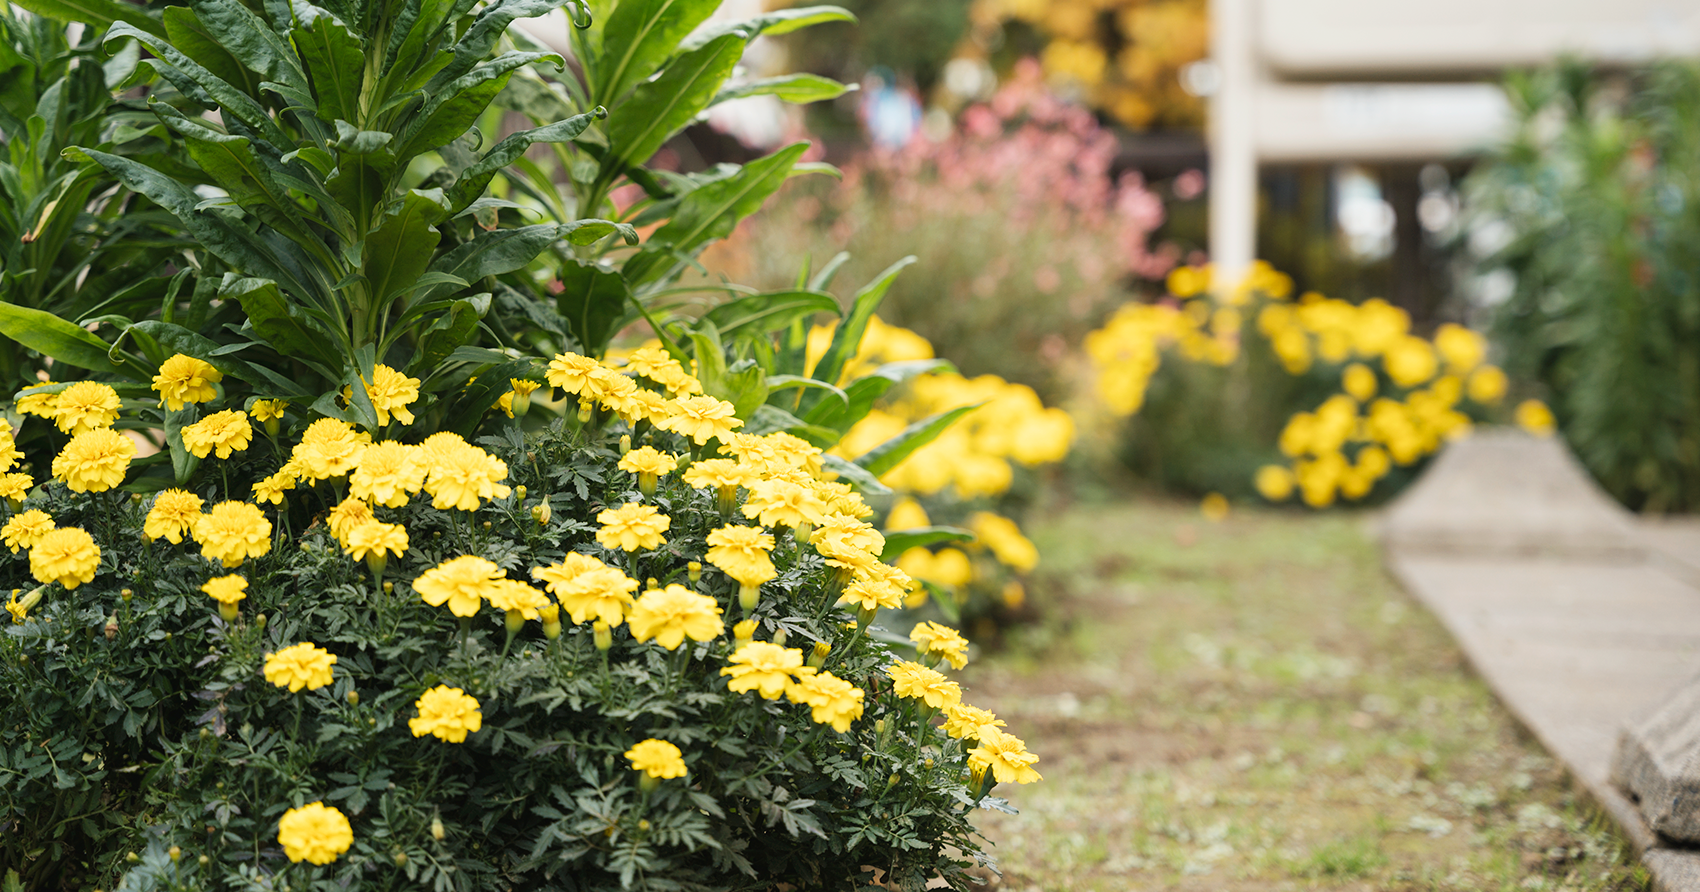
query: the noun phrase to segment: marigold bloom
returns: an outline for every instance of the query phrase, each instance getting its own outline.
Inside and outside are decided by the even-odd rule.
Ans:
[[[126,437],[111,428],[100,428],[76,434],[53,461],[52,469],[54,477],[63,481],[72,492],[103,492],[122,483],[130,462],[136,454],[136,446]]]
[[[830,725],[839,733],[848,732],[851,722],[861,717],[864,710],[864,691],[826,671],[802,677],[787,689],[787,697],[794,703],[810,705],[812,721]]]
[[[89,534],[80,528],[69,527],[52,529],[42,534],[29,552],[31,571],[34,578],[43,583],[58,582],[69,590],[92,580],[99,566],[101,551]]]
[[[375,554],[380,556],[391,555],[399,556],[405,553],[409,546],[409,538],[406,527],[400,524],[384,523],[374,519],[355,525],[348,529],[343,545],[348,554],[355,560],[364,560]]]
[[[503,578],[496,581],[489,591],[487,597],[493,607],[504,612],[518,612],[525,619],[536,620],[540,618],[539,609],[550,603],[547,596],[533,587],[521,581]]]
[[[56,407],[59,394],[55,392],[42,392],[38,391],[18,397],[14,405],[20,413],[37,416],[52,421],[56,416]],[[52,386],[59,382],[46,380],[25,389],[30,391],[35,388]]]
[[[452,613],[459,617],[470,617],[477,614],[484,599],[494,590],[496,581],[503,578],[503,571],[494,563],[478,556],[464,555],[443,562],[421,575],[414,581],[413,586],[424,602],[432,606],[440,606],[447,603]]]
[[[353,836],[349,821],[338,809],[315,802],[299,808],[288,809],[279,821],[278,841],[292,862],[297,863],[304,860],[317,866],[332,863],[352,846]]]
[[[869,525],[855,518],[841,515],[827,515],[811,535],[810,544],[825,558],[828,565],[853,570],[861,570],[875,563],[884,547],[884,537]]]
[[[352,495],[389,508],[403,507],[408,503],[410,496],[422,490],[427,471],[422,451],[419,447],[392,441],[374,443],[364,451],[357,466],[350,475],[350,491]]]
[[[265,680],[281,688],[286,688],[292,693],[305,689],[314,690],[330,685],[333,680],[333,667],[337,660],[336,656],[310,642],[302,642],[267,655],[264,662],[263,673]]]
[[[530,395],[542,386],[540,383],[524,379],[510,378],[510,390],[502,395],[498,400],[498,405],[508,418],[514,418],[517,410],[519,414],[524,414],[528,411],[530,403]]]
[[[24,454],[16,448],[15,435],[9,423],[0,417],[0,473],[10,470],[16,463],[24,458]]]
[[[966,666],[968,642],[958,631],[934,622],[920,622],[912,630],[909,637],[915,644],[918,652],[926,656],[936,658],[943,657],[954,669],[960,669]]]
[[[327,514],[326,523],[332,535],[345,549],[348,545],[348,535],[356,527],[376,520],[369,503],[353,495],[339,503]]]
[[[1288,468],[1278,465],[1266,465],[1259,468],[1254,479],[1254,484],[1260,494],[1270,501],[1276,502],[1283,501],[1291,496],[1295,483],[1294,475]]]
[[[433,453],[427,453],[428,474],[423,489],[433,496],[433,507],[439,510],[456,509],[466,511],[476,510],[483,500],[508,497],[512,489],[500,482],[508,477],[508,468],[503,461],[475,446],[463,445],[457,448],[445,444]]]
[[[712,640],[725,630],[720,616],[722,611],[713,598],[692,592],[677,584],[670,584],[665,589],[645,591],[637,600],[628,621],[633,637],[641,643],[652,639],[668,651],[677,649],[686,637],[699,641]]]
[[[1551,410],[1541,400],[1529,399],[1519,404],[1514,413],[1517,424],[1530,433],[1542,437],[1551,436],[1556,426],[1556,420]]]
[[[634,603],[633,594],[639,584],[617,569],[609,567],[590,555],[573,552],[567,554],[561,563],[533,568],[531,572],[534,579],[544,582],[546,587],[569,613],[574,623],[582,623],[596,619],[615,627],[623,623]]]
[[[1465,389],[1470,399],[1478,404],[1487,405],[1497,404],[1505,395],[1508,385],[1507,375],[1500,368],[1490,365],[1483,365],[1469,374]]]
[[[81,381],[72,384],[59,393],[55,406],[54,419],[59,430],[74,435],[111,426],[118,417],[120,406],[120,400],[115,390],[106,384],[90,381]]]
[[[201,544],[204,557],[221,562],[225,568],[235,568],[247,557],[261,557],[270,552],[272,525],[259,508],[249,502],[227,501],[218,504],[197,520],[191,532],[195,540]]]
[[[670,518],[658,512],[656,508],[632,502],[615,509],[605,509],[597,515],[597,522],[603,525],[596,533],[596,540],[606,548],[634,551],[658,548],[667,541],[663,535],[670,527]]]
[[[469,733],[475,733],[482,728],[482,716],[479,702],[462,689],[440,685],[425,692],[414,704],[420,715],[409,720],[409,727],[415,737],[422,737],[428,734],[450,743],[463,743]]]
[[[673,431],[690,438],[698,445],[703,445],[710,439],[728,437],[734,429],[743,426],[743,421],[734,417],[735,408],[731,403],[709,396],[695,396],[675,400],[671,417],[656,425],[664,429]]]
[[[418,399],[420,379],[409,377],[386,365],[376,364],[373,371],[373,379],[367,386],[367,392],[377,416],[380,425],[388,425],[392,414],[398,422],[405,425],[413,423],[414,416],[407,407]]]
[[[668,742],[651,738],[638,743],[623,754],[630,760],[632,770],[642,772],[651,778],[660,779],[684,777],[687,773],[687,768],[682,758],[682,751],[676,746]]]
[[[893,691],[900,697],[923,700],[929,706],[936,709],[942,709],[961,702],[960,686],[934,670],[911,661],[902,661],[887,668],[886,673],[893,681]]]
[[[233,451],[243,451],[251,444],[252,428],[246,413],[238,410],[225,410],[208,416],[200,421],[185,426],[180,430],[185,448],[198,458],[205,458],[216,449],[217,458],[228,459]]]
[[[905,571],[877,562],[864,571],[858,572],[856,579],[847,586],[838,603],[842,605],[855,604],[860,610],[895,609],[901,606],[906,596],[915,586],[914,580]]]
[[[283,502],[285,492],[296,488],[297,478],[294,474],[284,470],[280,471],[253,484],[252,491],[256,502],[261,502],[280,506]]]
[[[968,524],[975,534],[978,541],[986,545],[1000,562],[1020,572],[1032,571],[1039,561],[1039,554],[1035,545],[1023,535],[1018,525],[1012,520],[990,512],[977,512],[970,516]]]
[[[728,525],[708,533],[706,539],[707,549],[705,555],[707,561],[725,572],[743,586],[755,587],[771,580],[777,575],[769,554],[775,545],[775,538],[758,528],[735,525]]]
[[[222,380],[222,373],[205,361],[182,354],[177,354],[165,360],[160,369],[160,373],[153,378],[153,389],[159,393],[168,409],[174,411],[181,410],[185,403],[199,403],[211,400],[217,396],[217,390],[212,386]]]
[[[785,479],[756,480],[749,486],[750,496],[742,508],[745,518],[758,520],[763,526],[795,526],[820,523],[825,517],[826,505],[810,487]]]
[[[628,408],[631,413],[630,421],[647,419],[659,427],[661,422],[671,418],[673,414],[673,403],[661,394],[651,390],[637,389],[630,395]]]
[[[278,399],[261,399],[255,401],[249,411],[255,420],[262,422],[277,421],[282,419],[286,410],[289,405],[289,401]]]
[[[677,466],[677,458],[647,445],[631,450],[617,462],[618,469],[635,474],[663,475],[672,472]]]
[[[716,488],[748,486],[758,478],[754,470],[731,459],[705,459],[693,463],[686,469],[681,478],[687,484],[698,489],[712,487]]]
[[[686,374],[683,366],[662,347],[641,347],[634,350],[628,355],[626,368],[633,373],[665,386]]]
[[[721,669],[719,675],[732,677],[727,686],[733,692],[757,691],[763,699],[775,700],[784,695],[794,676],[813,675],[814,669],[804,666],[804,654],[800,649],[783,647],[769,642],[752,642],[740,646],[729,658],[730,665]]]
[[[300,476],[313,480],[329,479],[347,474],[355,468],[371,441],[370,436],[337,419],[325,418],[314,421],[303,433],[301,441],[292,449],[292,462],[296,463]]]
[[[242,575],[233,574],[209,580],[200,589],[220,604],[219,612],[226,621],[233,621],[237,615],[239,602],[246,598],[247,581]]]
[[[557,354],[550,363],[545,378],[552,387],[559,387],[569,394],[578,394],[582,392],[589,380],[590,373],[602,366],[594,359],[574,353]]]
[[[173,544],[181,544],[185,535],[190,533],[202,515],[203,501],[201,497],[181,489],[167,489],[157,495],[144,521],[143,530],[144,536],[153,542],[163,537]]]
[[[12,516],[0,529],[0,538],[14,555],[20,548],[29,549],[35,547],[42,537],[56,528],[55,520],[46,512],[38,509],[33,509]]]
[[[17,472],[0,474],[0,498],[4,498],[14,502],[22,501],[34,484],[33,478],[28,473]]]
[[[1038,756],[1027,751],[1023,741],[990,725],[984,725],[979,728],[978,738],[980,745],[968,752],[970,769],[983,771],[990,767],[997,782],[1025,784],[1041,780],[1041,775],[1030,766],[1039,760]]]
[[[982,726],[1003,727],[1005,723],[988,710],[971,706],[965,703],[959,703],[946,708],[943,728],[949,736],[959,739],[970,738],[978,739]]]

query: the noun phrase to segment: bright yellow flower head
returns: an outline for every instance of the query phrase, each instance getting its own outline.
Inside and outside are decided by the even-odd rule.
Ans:
[[[748,486],[758,478],[751,468],[731,459],[705,459],[693,463],[686,469],[682,476],[683,481],[694,488],[713,488]]]
[[[1490,365],[1484,365],[1471,372],[1467,380],[1466,391],[1470,399],[1478,404],[1487,405],[1497,404],[1504,396],[1508,387],[1507,375],[1500,368]]]
[[[861,610],[894,609],[901,607],[906,596],[915,586],[914,580],[904,571],[882,563],[877,563],[859,575],[845,590],[839,601],[839,605],[854,604]]]
[[[279,821],[278,841],[291,861],[297,863],[304,860],[317,866],[332,863],[352,846],[353,834],[347,818],[336,808],[314,802],[299,808],[288,809]]]
[[[635,349],[628,355],[626,368],[635,374],[664,385],[685,373],[682,365],[663,348],[646,346]]]
[[[656,425],[690,438],[698,445],[703,445],[710,439],[719,438],[724,440],[734,429],[743,426],[743,421],[734,417],[734,408],[731,403],[709,396],[696,396],[674,400],[674,415]]]
[[[495,590],[497,580],[503,579],[503,571],[493,562],[477,556],[463,555],[443,562],[419,576],[412,585],[424,602],[432,606],[441,606],[446,603],[456,617],[471,617],[478,613],[483,600]]]
[[[284,500],[284,492],[296,489],[297,477],[291,472],[280,470],[279,472],[255,482],[251,488],[256,502],[261,502],[280,506]]]
[[[934,622],[922,622],[915,625],[909,636],[916,646],[917,651],[925,657],[945,659],[953,669],[961,669],[966,665],[968,642],[958,631]]]
[[[1026,784],[1041,780],[1042,776],[1031,766],[1039,760],[1038,756],[1027,751],[1023,741],[986,724],[979,729],[978,738],[980,745],[969,752],[969,763],[971,770],[976,769],[983,771],[988,768],[992,771],[996,782]]]
[[[551,386],[562,388],[567,394],[579,394],[584,390],[591,372],[600,368],[600,364],[594,359],[573,353],[565,353],[556,355],[550,363],[545,379]]]
[[[1487,350],[1487,341],[1480,333],[1453,323],[1445,323],[1438,327],[1434,337],[1434,345],[1445,360],[1450,371],[1455,374],[1462,375],[1476,368],[1485,358]]]
[[[827,559],[827,565],[852,569],[860,569],[876,562],[885,545],[884,537],[870,525],[856,518],[837,514],[825,515],[810,537],[810,544]]]
[[[746,518],[758,520],[764,526],[794,526],[819,523],[825,519],[826,505],[812,488],[787,479],[768,479],[754,481],[750,486],[750,495],[741,510]]]
[[[646,445],[631,450],[616,463],[618,469],[634,474],[664,475],[673,471],[677,466],[677,458]]]
[[[370,504],[362,499],[350,496],[331,509],[326,518],[327,525],[333,537],[346,548],[348,544],[347,536],[356,527],[375,520]]]
[[[607,548],[634,551],[658,548],[666,541],[662,534],[670,528],[670,517],[660,514],[654,507],[632,502],[615,509],[606,509],[599,513],[596,520],[603,526],[596,533],[597,541]]]
[[[678,747],[668,742],[651,738],[638,743],[624,753],[630,762],[633,770],[641,772],[651,778],[660,779],[684,777],[687,773],[687,768],[682,758],[682,752]]]
[[[1384,366],[1388,374],[1397,385],[1408,388],[1422,384],[1433,378],[1439,370],[1435,352],[1428,342],[1419,337],[1407,336],[1395,341],[1384,353]]]
[[[812,721],[830,725],[839,733],[848,732],[851,722],[861,717],[864,709],[864,691],[826,671],[803,677],[787,688],[786,695],[791,702],[810,705]]]
[[[23,453],[16,448],[15,436],[9,423],[4,418],[0,418],[0,472],[8,471],[15,464],[24,458]]]
[[[591,556],[569,551],[560,563],[532,569],[533,578],[543,582],[569,613],[574,623],[582,623],[595,619],[607,623],[610,627],[622,624],[634,602],[633,595],[639,584],[624,573],[608,566]]]
[[[378,364],[374,366],[373,379],[367,390],[380,425],[387,425],[392,414],[399,423],[406,425],[413,423],[414,417],[407,407],[418,399],[420,379],[409,377],[383,364]]]
[[[58,393],[37,391],[16,398],[15,407],[20,413],[37,416],[51,421],[55,419],[57,412]],[[28,390],[40,387],[49,387],[58,383],[51,380],[47,380],[23,389]]]
[[[409,727],[415,737],[421,737],[428,734],[450,743],[463,743],[469,733],[475,733],[483,727],[479,701],[458,688],[439,685],[427,691],[414,704],[420,715],[409,720]]]
[[[930,708],[944,709],[961,701],[960,686],[934,670],[911,661],[902,661],[887,668],[886,673],[893,681],[893,691],[900,697],[923,700]]]
[[[1540,437],[1550,437],[1556,428],[1556,420],[1551,410],[1541,400],[1529,399],[1519,404],[1515,411],[1515,419],[1518,425],[1530,433]]]
[[[771,580],[777,575],[769,555],[775,544],[774,537],[757,528],[735,525],[728,525],[708,533],[706,539],[707,549],[704,556],[707,561],[725,572],[743,586],[755,587]]]
[[[235,605],[246,598],[247,580],[239,574],[232,574],[210,580],[201,586],[201,590],[221,604],[230,605]]]
[[[1034,569],[1039,561],[1039,553],[1035,545],[1023,535],[1018,525],[1012,520],[990,512],[977,512],[970,516],[968,524],[979,542],[988,547],[999,561],[1019,572],[1029,572]]]
[[[505,612],[518,612],[524,619],[539,620],[539,609],[550,604],[548,597],[535,588],[521,581],[503,578],[495,581],[487,596],[492,606]]]
[[[508,477],[508,468],[503,461],[475,446],[463,445],[457,448],[443,448],[427,454],[428,475],[423,490],[433,496],[433,507],[439,510],[457,509],[464,511],[476,511],[483,500],[508,497],[512,490],[500,482]]]
[[[301,441],[292,450],[292,459],[297,462],[301,477],[313,480],[322,480],[346,475],[355,468],[371,442],[370,436],[337,419],[325,418],[314,421],[303,433]]]
[[[87,532],[77,527],[55,528],[44,533],[30,550],[30,565],[32,574],[37,581],[44,583],[57,582],[69,590],[93,580],[100,563],[101,551]]]
[[[121,484],[136,453],[134,442],[111,428],[99,428],[76,434],[53,461],[52,469],[54,477],[62,481],[74,492],[102,492]]]
[[[90,381],[82,381],[70,385],[58,395],[55,405],[55,422],[60,431],[74,435],[111,426],[118,416],[120,407],[120,400],[115,390],[106,384]]]
[[[36,508],[13,515],[0,529],[0,538],[14,555],[21,549],[29,549],[34,548],[44,535],[56,528],[55,520],[46,512]]]
[[[1284,501],[1291,496],[1295,483],[1294,476],[1288,468],[1278,465],[1266,465],[1259,468],[1254,479],[1255,486],[1259,493],[1272,502]]]
[[[228,459],[233,451],[245,451],[252,440],[252,429],[247,413],[237,410],[227,410],[212,414],[197,422],[182,427],[181,434],[185,448],[198,458],[204,458],[214,451],[219,459]]]
[[[0,497],[15,502],[23,500],[34,485],[34,480],[29,474],[20,472],[0,474]]]
[[[990,711],[971,706],[965,703],[959,703],[946,709],[945,714],[946,718],[943,727],[948,735],[956,739],[973,738],[978,739],[982,727],[989,726],[996,728],[1005,726],[1005,722],[999,719]]]
[[[803,470],[812,474],[819,473],[822,468],[822,450],[806,440],[784,432],[774,432],[764,436],[776,462],[787,467]]]
[[[281,420],[284,416],[285,411],[289,405],[289,401],[277,399],[263,399],[255,401],[249,411],[255,420],[262,422]]]
[[[409,546],[409,537],[405,525],[369,520],[349,528],[342,544],[350,557],[356,560],[365,560],[370,554],[399,556],[405,553]]]
[[[180,544],[186,534],[191,533],[195,525],[199,521],[204,503],[201,497],[181,489],[167,489],[157,494],[144,522],[143,533],[151,542],[163,538],[174,544]]]
[[[204,361],[178,353],[165,361],[160,368],[160,373],[153,378],[153,389],[160,394],[168,409],[174,411],[181,410],[185,403],[200,403],[215,399],[218,391],[212,386],[222,380],[222,373]]]
[[[722,611],[713,598],[692,592],[677,584],[670,584],[665,589],[645,591],[637,600],[628,621],[633,637],[641,643],[653,639],[666,650],[676,650],[687,636],[696,641],[710,641],[725,631],[720,615]]]
[[[278,687],[288,689],[292,694],[304,689],[314,690],[330,685],[333,680],[333,667],[337,660],[336,656],[310,642],[302,642],[266,656],[263,669],[264,678]]]
[[[729,659],[730,665],[719,670],[721,676],[732,676],[727,688],[738,693],[756,690],[763,699],[776,700],[784,694],[793,677],[813,674],[814,669],[804,666],[804,655],[801,649],[787,648],[768,642],[751,642],[738,648]]]
[[[1375,396],[1378,384],[1375,374],[1370,368],[1360,363],[1351,363],[1345,369],[1342,375],[1342,385],[1344,390],[1360,403],[1367,403]]]
[[[421,447],[390,441],[383,441],[372,445],[363,452],[358,465],[350,475],[350,491],[352,495],[389,508],[398,508],[406,505],[411,495],[421,492],[427,472]]]
[[[227,501],[214,506],[209,512],[198,519],[191,531],[194,538],[202,547],[203,555],[209,559],[220,561],[225,568],[235,568],[247,557],[261,557],[270,552],[272,525],[259,508],[249,502]]]

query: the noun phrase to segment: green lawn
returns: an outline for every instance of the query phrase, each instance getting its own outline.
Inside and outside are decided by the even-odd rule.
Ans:
[[[1040,754],[1044,783],[998,790],[1023,811],[1017,818],[986,812],[981,825],[996,845],[1004,890],[1275,889],[1644,889],[1647,883],[1624,842],[1473,675],[1440,625],[1385,575],[1362,514],[1238,511],[1218,525],[1203,520],[1195,507],[1136,498],[1117,506],[1074,506],[1031,530],[1045,557],[1034,595],[1045,616],[969,666],[965,681],[969,701],[995,710]]]

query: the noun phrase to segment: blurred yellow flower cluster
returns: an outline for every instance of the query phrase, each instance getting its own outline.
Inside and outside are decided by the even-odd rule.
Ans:
[[[1134,130],[1159,125],[1170,127],[1198,127],[1203,121],[1203,101],[1182,88],[1181,68],[1208,55],[1209,30],[1206,0],[975,0],[971,13],[975,27],[985,40],[1012,20],[1027,24],[1049,39],[1039,57],[1046,72],[1053,80],[1072,84],[1083,91],[1088,102]]]

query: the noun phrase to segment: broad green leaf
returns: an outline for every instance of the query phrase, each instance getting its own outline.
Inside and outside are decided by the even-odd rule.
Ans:
[[[474,64],[486,58],[511,23],[516,19],[541,16],[562,5],[565,0],[497,0],[485,7],[453,48],[451,61],[433,78],[426,88],[430,93],[441,93],[446,83],[457,79],[473,68]],[[558,65],[565,64],[556,56]]]
[[[467,282],[474,282],[486,276],[503,274],[522,268],[557,239],[559,227],[554,224],[538,224],[531,226],[477,233],[471,240],[453,248],[433,262],[430,270],[447,273]],[[427,300],[449,293],[453,288],[440,286],[426,292],[420,299]]]
[[[429,266],[441,236],[431,223],[444,217],[445,210],[439,202],[440,193],[436,196],[412,190],[402,199],[400,208],[388,217],[366,238],[363,269],[375,306],[383,307],[394,294],[414,286]],[[458,276],[455,281],[466,281]]]
[[[476,306],[469,300],[458,300],[453,303],[448,314],[423,332],[419,344],[418,353],[408,369],[414,373],[429,372],[457,349],[468,342],[476,331],[480,320],[480,315]]]
[[[842,268],[851,258],[851,254],[847,251],[840,251],[829,260],[813,278],[808,280],[808,288],[817,291],[825,291]]]
[[[854,88],[829,78],[807,73],[798,73],[757,80],[724,89],[712,100],[711,105],[745,97],[761,95],[772,95],[785,102],[797,104],[804,104],[835,99]]]
[[[111,26],[115,22],[123,22],[161,38],[167,36],[166,30],[160,22],[147,15],[143,8],[120,0],[17,0],[17,5],[39,15],[65,22],[85,23],[99,28]]]
[[[253,93],[261,79],[247,68],[209,33],[191,9],[181,6],[167,6],[162,11],[162,20],[171,43],[181,51],[219,77],[246,92]],[[127,44],[132,50],[139,50],[139,44]]]
[[[619,233],[626,245],[636,245],[639,238],[635,228],[628,224],[599,219],[583,219],[560,225],[560,234],[571,244],[581,246],[591,245],[604,238]]]
[[[248,68],[264,75],[267,80],[278,82],[304,91],[309,88],[307,77],[298,65],[294,51],[274,29],[237,0],[189,0],[189,4],[208,33],[233,56]],[[302,3],[296,8],[312,10],[312,6]]]
[[[680,256],[689,256],[712,240],[727,236],[741,219],[756,211],[784,182],[790,168],[809,146],[801,141],[750,163],[731,175],[698,188],[682,198],[672,219],[651,235],[648,245],[656,249],[629,260],[623,273],[634,285],[664,277]]]
[[[844,390],[848,401],[843,403],[830,400],[819,400],[804,416],[809,422],[846,433],[866,416],[876,402],[893,387],[921,374],[955,371],[955,367],[946,360],[933,359],[906,361],[887,364],[849,384]]]
[[[682,39],[709,17],[720,4],[720,0],[626,0],[615,7],[602,28],[602,51],[595,61],[593,72],[594,102],[607,106],[617,100],[636,84],[654,74],[675,51]]]
[[[879,557],[889,563],[908,549],[943,542],[971,542],[976,538],[970,530],[949,526],[930,526],[920,528],[898,531],[881,531],[885,541],[884,547]]]
[[[385,131],[376,131],[360,130],[354,125],[344,120],[338,119],[333,122],[337,135],[334,147],[342,153],[357,155],[369,155],[383,151],[393,140],[393,134]]]
[[[639,165],[649,159],[672,134],[683,128],[705,109],[731,73],[743,53],[745,41],[741,35],[728,34],[675,58],[656,79],[638,83],[629,99],[610,109],[608,132],[609,154],[604,160],[602,178],[607,183],[631,166]]]
[[[767,386],[770,392],[788,389],[819,389],[836,396],[841,405],[848,405],[849,398],[846,392],[835,386],[818,380],[801,376],[781,374],[779,375],[769,375],[766,379]],[[828,400],[822,403],[823,405],[833,402]]]
[[[586,355],[600,356],[624,313],[630,293],[624,279],[618,273],[574,260],[565,264],[557,271],[563,289],[556,299],[558,313],[567,321],[569,331]]]
[[[838,314],[840,308],[836,299],[831,294],[815,291],[788,291],[745,296],[722,304],[709,311],[703,318],[712,322],[723,335],[749,328],[761,334],[786,328],[795,320],[808,318],[820,313]]]
[[[466,132],[505,85],[515,69],[542,60],[553,60],[558,67],[564,65],[564,60],[556,54],[510,52],[479,65],[466,74],[449,83],[427,101],[400,133],[395,150],[398,157],[406,161],[419,153],[446,145]]]
[[[981,404],[972,404],[940,413],[909,425],[905,430],[856,459],[855,463],[877,476],[885,474],[915,451],[931,442],[963,416],[978,408]]]
[[[763,434],[779,431],[788,432],[823,448],[830,447],[838,438],[836,432],[808,425],[784,410],[772,405],[760,405],[748,418],[741,432],[753,434]]]
[[[823,468],[851,482],[856,488],[865,494],[873,496],[891,495],[892,490],[863,468],[838,456],[829,453],[822,456]]]
[[[238,300],[254,330],[284,356],[316,358],[334,366],[341,366],[341,360],[334,350],[334,341],[313,321],[301,315],[284,299],[275,282],[263,278],[230,276],[220,288],[221,298]]]
[[[918,258],[911,255],[891,265],[872,281],[857,292],[853,299],[849,314],[837,328],[829,348],[812,372],[814,378],[836,382],[851,358],[856,354],[869,321],[899,273]]]
[[[720,393],[708,393],[733,404],[737,417],[747,417],[766,402],[770,392],[765,369],[752,360],[744,360],[727,369],[721,378]]]
[[[167,69],[174,69],[192,80],[193,87],[197,87],[227,115],[232,115],[256,130],[275,145],[288,145],[293,143],[263,106],[250,96],[223,80],[176,49],[165,40],[123,22],[118,22],[109,29],[102,42],[103,46],[110,47],[115,40],[134,39],[151,51],[164,65],[154,65],[163,74],[168,74]],[[180,81],[175,84],[181,88],[192,86]]]
[[[512,134],[501,141],[473,165],[462,172],[457,180],[447,191],[453,211],[459,213],[482,195],[496,173],[519,159],[530,146],[536,143],[562,143],[570,141],[582,134],[592,121],[606,117],[606,111],[599,107],[594,111],[574,116],[552,124]]]
[[[856,16],[844,8],[824,5],[779,10],[749,19],[717,24],[699,31],[681,45],[681,50],[689,50],[727,33],[744,34],[749,40],[763,34],[776,36],[814,25],[837,21],[853,23],[857,22]]]
[[[726,373],[724,348],[718,333],[711,324],[699,323],[698,329],[687,334],[693,348],[692,353],[696,366],[696,376],[707,394],[714,395],[724,389],[722,380]]]
[[[317,241],[300,223],[299,206],[274,179],[270,171],[255,154],[248,138],[228,135],[213,129],[200,120],[186,117],[166,103],[154,102],[149,106],[160,119],[183,139],[187,152],[206,173],[244,207],[264,206],[272,209],[285,219],[271,221],[281,228],[287,227],[292,238]]]
[[[21,345],[65,364],[104,374],[117,375],[134,379],[147,374],[149,370],[128,367],[133,363],[118,364],[109,356],[112,346],[81,327],[45,311],[9,303],[0,303],[0,334]]]
[[[300,27],[292,31],[292,38],[312,79],[319,117],[333,121],[353,121],[359,118],[359,100],[365,68],[365,59],[361,41],[345,25],[323,11],[300,3],[296,9],[304,9],[312,13],[302,18]]]

